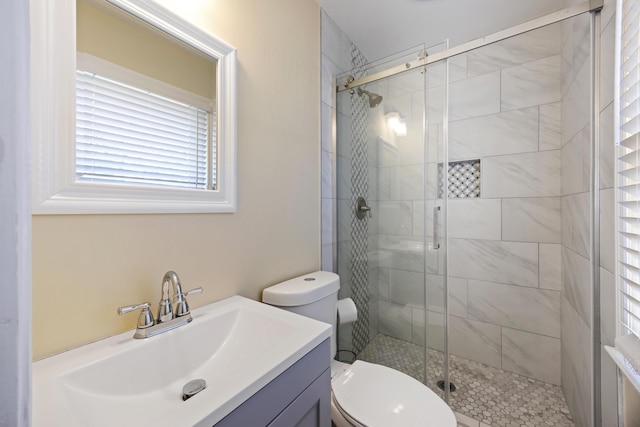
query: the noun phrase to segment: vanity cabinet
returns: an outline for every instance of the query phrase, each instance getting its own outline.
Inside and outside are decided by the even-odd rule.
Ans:
[[[329,427],[331,423],[330,415],[331,411],[330,406],[330,343],[328,338],[304,356],[276,378],[269,383],[215,425],[215,427],[236,427],[240,426],[255,427],[267,426],[272,427]]]

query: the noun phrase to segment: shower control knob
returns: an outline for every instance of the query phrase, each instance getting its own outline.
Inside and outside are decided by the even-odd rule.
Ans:
[[[371,207],[368,206],[366,201],[367,200],[362,197],[358,197],[356,201],[355,209],[356,217],[359,219],[364,219],[368,212],[369,218],[372,218],[372,214]]]

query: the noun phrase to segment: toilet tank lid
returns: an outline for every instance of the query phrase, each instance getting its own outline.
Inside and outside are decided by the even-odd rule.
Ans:
[[[339,276],[335,273],[323,271],[319,271],[294,278],[269,287],[263,290],[262,298],[263,302],[273,305],[280,306],[297,306],[312,303],[339,291]]]

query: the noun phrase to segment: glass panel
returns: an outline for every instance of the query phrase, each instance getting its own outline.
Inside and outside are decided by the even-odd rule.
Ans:
[[[590,213],[592,168],[591,157],[589,15],[585,14],[414,70],[384,78],[353,91],[339,92],[337,125],[338,271],[342,280],[341,297],[352,296],[363,315],[358,323],[339,326],[339,347],[341,360],[363,359],[389,366],[418,378],[445,399],[454,410],[491,425],[519,424],[523,417],[544,416],[544,421],[564,425],[589,425],[590,404],[568,408],[560,383],[566,385],[569,406],[589,401],[592,378],[590,351],[591,329],[592,268]],[[365,198],[373,216],[358,220],[355,209],[358,196]],[[583,377],[565,376],[565,368],[586,373]],[[562,329],[572,330],[571,339],[562,341]],[[563,283],[570,297],[561,300]]]
[[[393,367],[423,382],[425,374],[424,327],[425,304],[424,275],[424,158],[425,150],[424,69],[414,69],[337,94],[337,197],[338,273],[341,278],[340,298],[353,297],[359,312],[358,322],[339,325],[338,360],[351,361],[357,358]],[[358,197],[363,197],[370,210],[359,220],[357,209]],[[376,70],[375,66],[352,71],[355,79]],[[415,52],[396,59],[400,64],[419,57]],[[384,67],[394,65],[385,60]],[[344,80],[347,76],[339,76],[338,81]]]
[[[425,269],[424,284],[426,291],[425,329],[423,333],[427,344],[426,349],[427,359],[425,383],[443,398],[448,399],[446,383],[448,382],[447,357],[446,311],[448,282],[446,272],[447,241],[446,236],[447,202],[443,191],[446,187],[442,170],[443,165],[446,161],[445,136],[447,128],[446,114],[447,78],[448,61],[439,61],[428,66],[426,70],[426,130],[427,150],[425,158],[425,191],[424,204],[425,220],[424,225]]]

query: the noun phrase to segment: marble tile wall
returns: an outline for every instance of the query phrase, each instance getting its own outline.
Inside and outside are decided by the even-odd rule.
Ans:
[[[478,238],[478,218],[450,216],[449,231],[459,224],[458,236],[450,241],[449,273],[467,279],[467,309],[466,322],[483,325],[483,331],[493,329],[497,334],[485,333],[475,348],[484,348],[483,357],[494,354],[493,366],[559,385],[560,300],[559,295],[560,272],[558,255],[561,232],[561,155],[560,150],[561,122],[560,91],[561,86],[560,26],[556,25],[468,53],[469,75],[476,76],[482,70],[500,73],[500,110],[493,114],[452,122],[449,130],[455,141],[450,150],[451,157],[460,159],[475,153],[482,158],[482,197],[484,202],[499,206],[499,215],[485,216],[486,225],[497,224],[497,234]],[[459,129],[469,129],[467,145],[458,135]],[[461,343],[470,342],[463,329],[459,328]],[[455,349],[472,356],[474,347]],[[449,205],[450,212],[469,208]],[[483,131],[487,133],[489,141],[485,143]],[[472,142],[476,135],[480,138],[477,143]]]
[[[350,264],[351,242],[346,238],[350,233],[343,223],[338,224],[337,217],[338,213],[347,209],[346,202],[349,189],[350,178],[342,180],[340,184],[336,181],[336,172],[338,168],[346,172],[350,170],[347,166],[350,162],[351,145],[349,134],[344,130],[350,128],[350,117],[345,106],[338,105],[335,93],[334,76],[351,68],[351,60],[350,41],[347,37],[323,10],[321,16],[321,162],[321,245],[321,266],[323,270],[337,272],[341,268],[347,268]],[[338,330],[338,348],[351,349],[351,325],[346,325]],[[334,126],[333,115],[340,115],[340,121],[346,124],[339,130]],[[350,287],[342,286],[340,297],[351,296]],[[337,132],[342,143],[338,146],[334,143]],[[338,251],[349,255],[338,260]],[[339,224],[343,229],[338,229]]]
[[[490,282],[474,281],[470,280],[468,295],[468,317],[501,326],[555,338],[560,338],[560,302],[556,291],[515,286]]]
[[[501,110],[505,111],[553,103],[559,101],[561,62],[560,55],[554,55],[545,58],[504,69],[502,75]]]
[[[347,186],[338,187],[336,180],[336,168],[347,170],[345,166],[351,151],[347,135],[340,135],[342,142],[339,147],[335,147],[334,136],[337,130],[334,126],[333,119],[333,114],[341,114],[340,121],[346,121],[347,125],[342,127],[343,130],[349,129],[350,116],[344,111],[339,111],[335,97],[334,76],[351,69],[351,42],[330,17],[322,10],[321,15],[321,102],[321,184],[322,210],[321,214],[322,230],[321,238],[322,250],[322,270],[337,271],[337,255],[338,249],[336,211],[337,205],[336,201],[339,195],[345,197],[349,190]],[[351,180],[343,180],[344,184]]]
[[[505,155],[538,151],[539,107],[533,107],[510,111],[494,113],[486,116],[451,122],[449,126],[449,156],[451,160],[477,158],[493,155]]]
[[[501,283],[523,287],[538,287],[538,244],[526,242],[517,242],[486,240],[467,239],[449,239],[449,272],[450,276]]]
[[[538,197],[560,196],[561,160],[561,154],[559,150],[551,150],[532,153],[515,154],[511,155],[485,157],[483,163],[482,183],[484,198]]]
[[[351,218],[352,212],[352,159],[353,137],[351,98],[348,93],[336,94],[334,76],[348,71],[367,62],[364,56],[328,15],[322,10],[321,15],[321,64],[322,68],[321,81],[322,104],[321,109],[321,194],[322,220],[321,239],[322,243],[321,264],[323,270],[338,272],[341,278],[340,298],[354,297],[351,280],[352,261],[361,262],[353,257],[353,249]],[[359,295],[359,300],[368,300],[367,308],[369,337],[374,335],[378,332],[377,276],[377,261],[374,257],[368,261],[367,281],[368,285],[365,296]],[[339,350],[353,350],[353,324],[339,326]],[[365,248],[358,249],[358,253],[375,254],[376,241],[369,238]],[[377,154],[374,149],[368,149],[367,158],[359,164],[373,164]],[[377,179],[368,179],[369,192],[378,194]],[[371,234],[377,229],[377,216],[367,224],[367,233]],[[336,115],[339,126],[334,126],[333,115]],[[364,145],[375,147],[373,143],[367,140]],[[334,144],[336,134],[341,144]],[[360,174],[366,174],[367,170],[359,170]],[[369,178],[373,175],[369,169]],[[347,354],[346,360],[351,360]]]
[[[449,238],[463,238],[479,240],[501,240],[502,234],[502,201],[499,199],[490,199],[481,198],[470,200],[464,200],[454,199],[448,201]]]
[[[560,385],[561,377],[561,366],[557,363],[550,365],[549,360],[557,356],[560,352],[560,340],[542,335],[529,333],[517,330],[502,328],[502,369],[511,372],[519,372],[529,377],[536,378],[551,384]],[[539,350],[532,354],[525,353],[527,348],[535,348]],[[523,359],[527,361],[525,364],[522,363]]]

